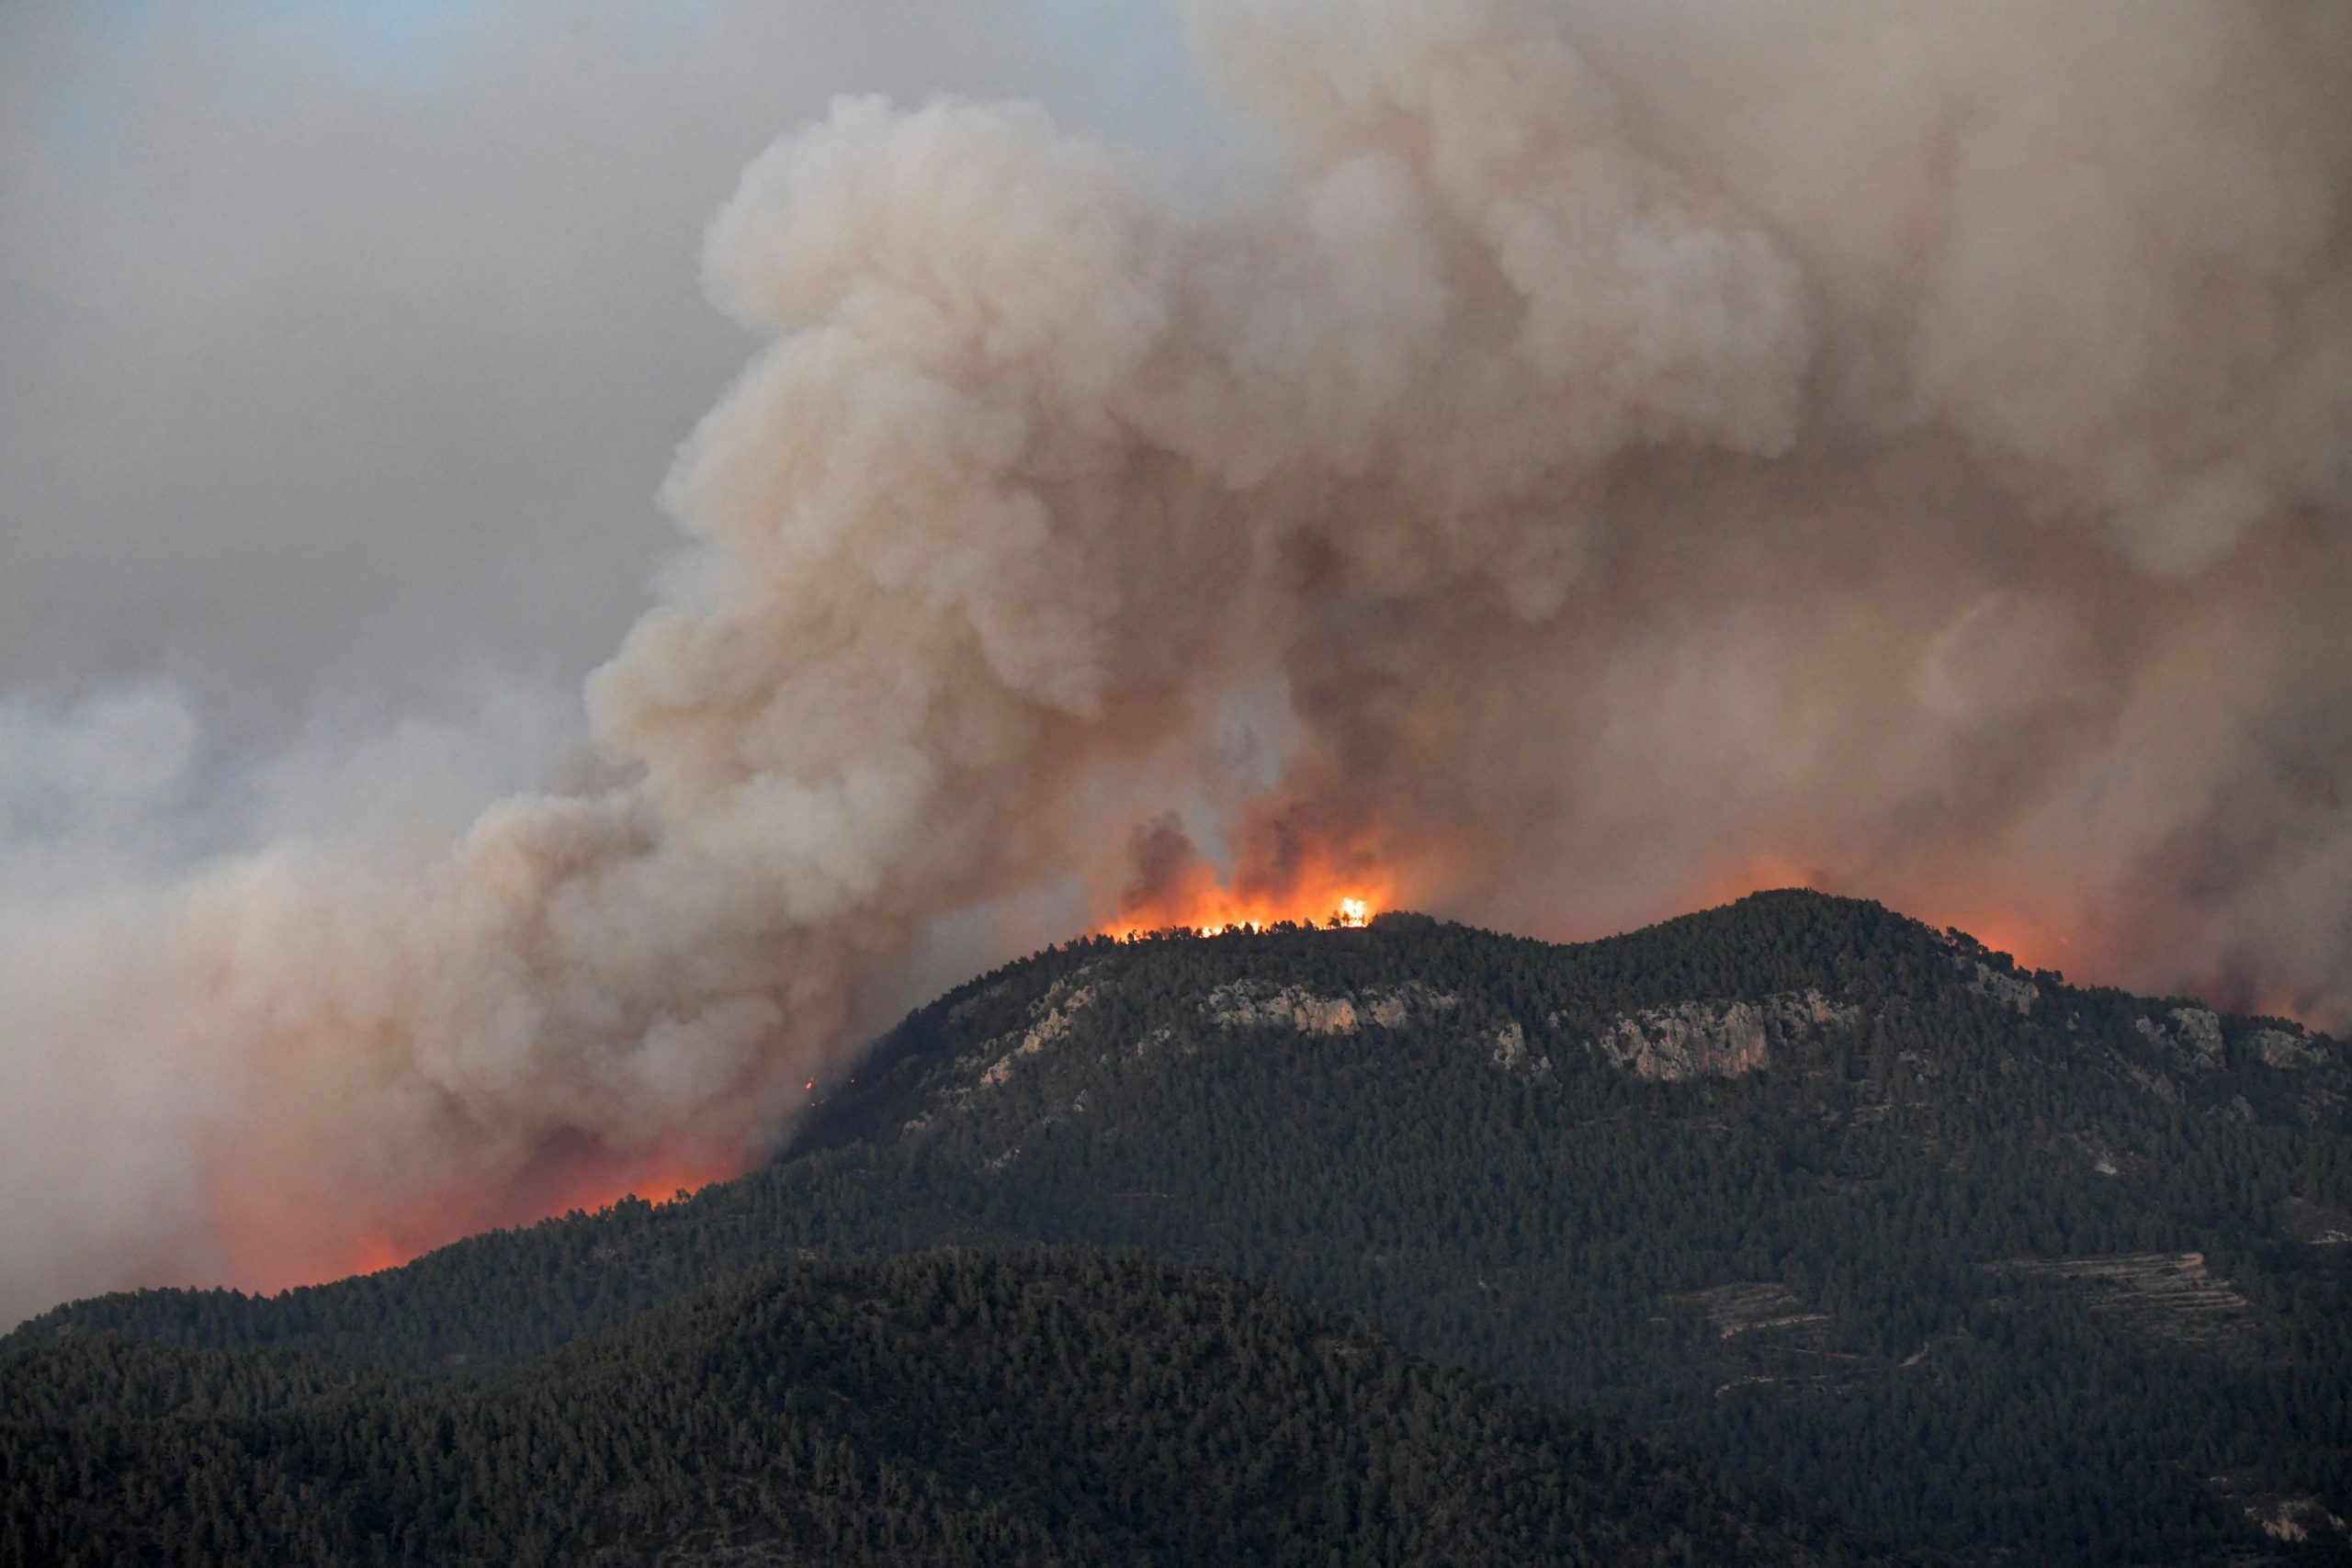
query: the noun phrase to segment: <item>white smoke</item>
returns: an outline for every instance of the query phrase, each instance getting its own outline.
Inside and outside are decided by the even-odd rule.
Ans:
[[[153,1193],[195,1192],[193,1268],[214,1239],[300,1259],[420,1211],[477,1222],[558,1152],[752,1147],[855,1045],[861,996],[940,918],[1068,877],[1101,878],[1174,779],[1210,800],[1221,704],[1280,680],[1296,726],[1283,776],[1219,824],[1248,862],[1324,841],[1379,859],[1414,897],[1471,916],[1561,933],[1619,924],[1792,873],[1932,913],[1997,913],[2079,936],[2087,960],[2144,984],[2216,983],[2337,1018],[2352,1009],[2351,632],[2346,631],[2352,369],[2352,19],[2332,5],[1851,6],[1589,0],[1195,0],[1191,16],[1206,66],[1288,149],[1267,186],[1201,216],[1035,107],[850,99],[756,160],[707,233],[706,281],[721,308],[772,339],[685,447],[666,500],[695,547],[588,694],[601,756],[594,784],[503,800],[458,834],[317,832],[127,886],[49,875],[38,907],[11,905],[5,999],[42,1096],[148,1156],[91,1203],[39,1223],[104,1237],[105,1260],[10,1266],[12,1301],[153,1272]]]

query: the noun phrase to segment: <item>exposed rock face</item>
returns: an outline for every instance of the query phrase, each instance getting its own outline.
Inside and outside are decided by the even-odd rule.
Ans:
[[[2267,1066],[2281,1070],[2309,1070],[2325,1066],[2329,1059],[2327,1053],[2309,1039],[2292,1034],[2281,1030],[2264,1028],[2249,1035],[2245,1043],[2256,1057]]]
[[[1415,982],[1396,989],[1368,993],[1369,1012],[1374,1023],[1389,1028],[1401,1027],[1415,1017],[1426,1017],[1453,1010],[1458,1007],[1458,998],[1451,995],[1433,991]]]
[[[1816,990],[1773,995],[1759,1002],[1687,1002],[1619,1018],[1589,1045],[1613,1065],[1646,1078],[1668,1082],[1703,1077],[1735,1077],[1764,1066],[1774,1045],[1860,1018],[1859,1009],[1832,1002]]]
[[[2041,996],[2040,987],[2021,976],[1996,969],[1980,960],[1967,960],[1967,964],[1973,968],[1973,975],[1968,983],[1969,988],[2012,1008],[2021,1015],[2030,1015]]]
[[[984,1088],[997,1088],[1010,1080],[1018,1058],[1038,1055],[1047,1046],[1067,1036],[1078,1014],[1098,999],[1098,987],[1085,981],[1085,970],[1057,982],[1031,1009],[1032,1026],[1016,1038],[1007,1035],[990,1043],[989,1051],[994,1053],[1010,1043],[1010,1049],[1003,1049],[979,1076],[978,1084]]]
[[[1227,1028],[1285,1024],[1304,1033],[1354,1034],[1369,1021],[1385,1028],[1397,1028],[1419,1017],[1451,1011],[1459,1005],[1457,998],[1433,991],[1419,983],[1325,998],[1299,987],[1278,987],[1264,981],[1244,981],[1219,987],[1202,999],[1202,1009],[1216,1023]]]
[[[2305,1495],[2272,1499],[2245,1507],[2246,1516],[2267,1536],[2281,1542],[2301,1542],[2332,1536],[2340,1537],[2352,1533],[2345,1518],[2333,1513],[2316,1497]]]
[[[2029,1015],[2041,998],[2041,987],[2026,976],[1994,966],[1982,956],[1987,950],[1972,939],[1951,931],[1943,940],[1954,964],[1963,976],[1968,988],[2014,1009],[2021,1015]]]
[[[1322,998],[1298,987],[1272,988],[1261,994],[1239,985],[1220,987],[1209,995],[1203,1005],[1216,1021],[1228,1028],[1267,1024],[1287,1024],[1304,1033],[1356,1033],[1362,1021],[1352,998],[1346,997]]]
[[[1494,1064],[1504,1071],[1539,1081],[1550,1081],[1555,1075],[1550,1056],[1530,1052],[1525,1028],[1514,1019],[1486,1036],[1491,1046],[1490,1056]]]
[[[2143,1016],[2134,1025],[2141,1034],[2165,1053],[2173,1063],[2190,1072],[2219,1071],[2225,1066],[2223,1037],[2219,1016],[2205,1009],[2176,1008],[2169,1010],[2170,1025]]]

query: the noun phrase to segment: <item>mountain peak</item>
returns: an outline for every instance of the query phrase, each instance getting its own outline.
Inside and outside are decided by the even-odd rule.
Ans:
[[[2177,1558],[2244,1535],[2246,1510],[2286,1496],[2347,1505],[2318,1482],[2351,1438],[2352,1354],[2336,1327],[2352,1297],[2335,1237],[2352,1224],[2344,1161],[2352,1063],[2331,1038],[2176,999],[2081,987],[1872,903],[1790,888],[1584,944],[1553,944],[1403,913],[1355,930],[1289,929],[1064,943],[985,975],[908,1015],[817,1107],[785,1158],[678,1205],[625,1207],[461,1244],[393,1272],[268,1300],[158,1292],[85,1303],[28,1326],[19,1344],[77,1330],[313,1353],[361,1347],[420,1371],[506,1368],[739,1269],[782,1258],[1035,1243],[1141,1250],[1249,1274],[1375,1322],[1405,1346],[1627,1419],[1781,1482],[1888,1536],[2086,1562],[2085,1517],[2148,1521],[2098,1549]],[[2059,1433],[2048,1412],[2086,1413]]]

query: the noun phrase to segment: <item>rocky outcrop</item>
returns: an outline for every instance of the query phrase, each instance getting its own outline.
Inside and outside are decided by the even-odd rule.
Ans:
[[[1228,985],[1213,991],[1204,1001],[1204,1009],[1217,1024],[1229,1028],[1285,1024],[1302,1032],[1327,1034],[1357,1032],[1363,1021],[1352,997],[1319,997],[1300,987],[1275,987],[1261,992],[1247,985]]]
[[[1354,1034],[1368,1022],[1386,1028],[1398,1028],[1419,1018],[1453,1011],[1459,1005],[1457,998],[1434,991],[1414,981],[1399,987],[1324,997],[1300,987],[1279,987],[1264,981],[1240,981],[1219,987],[1202,999],[1202,1010],[1221,1028],[1283,1025],[1311,1034]]]
[[[995,1057],[978,1077],[979,1088],[997,1088],[1009,1081],[1020,1058],[1035,1055],[1068,1035],[1078,1015],[1098,999],[1099,989],[1086,979],[1083,970],[1057,981],[1031,1009],[1032,1025],[1018,1036],[1002,1036],[992,1042],[985,1054]]]
[[[2341,1115],[2352,1095],[2352,1078],[2336,1041],[2286,1026],[2239,1023],[2234,1033],[2219,1014],[2201,1007],[2177,1006],[2131,1018],[2131,1026],[2141,1049],[2120,1041],[2109,1043],[2099,1057],[2108,1070],[2167,1105],[2197,1107],[2203,1114],[2244,1121],[2278,1116],[2316,1125]]]
[[[1551,1081],[1555,1075],[1550,1056],[1531,1051],[1525,1029],[1518,1021],[1510,1021],[1486,1036],[1491,1061],[1503,1071],[1538,1081]]]
[[[2352,1529],[2344,1517],[2332,1512],[2321,1500],[2309,1495],[2269,1498],[2245,1507],[2245,1515],[2264,1534],[2278,1541],[2294,1543],[2352,1534]]]
[[[1945,934],[1940,939],[1969,989],[2015,1010],[2021,1016],[2030,1014],[2041,997],[2041,987],[2031,979],[2009,967],[1996,967],[1986,960],[1989,951],[1982,943],[1955,931]],[[1993,953],[2007,965],[2007,955]]]
[[[2022,1016],[2030,1014],[2041,995],[2040,987],[2033,982],[2019,976],[1996,969],[1981,960],[1963,960],[1963,964],[1973,970],[1967,987],[2013,1009]]]
[[[2246,1038],[2245,1044],[2255,1057],[2266,1066],[2278,1070],[2301,1071],[2315,1069],[2328,1065],[2330,1059],[2327,1052],[2311,1040],[2281,1030],[2267,1027],[2256,1031]]]
[[[1369,1013],[1373,1021],[1385,1028],[1398,1028],[1410,1021],[1453,1012],[1459,1007],[1459,998],[1453,995],[1438,992],[1415,981],[1399,987],[1366,992]]]
[[[1645,1078],[1669,1082],[1706,1077],[1734,1077],[1757,1070],[1767,1064],[1773,1047],[1860,1018],[1859,1009],[1832,1002],[1816,990],[1772,995],[1758,1002],[1688,1002],[1619,1018],[1589,1043],[1589,1047],[1615,1066]]]
[[[2170,1009],[2168,1023],[2144,1016],[2136,1021],[2135,1029],[2176,1066],[2192,1073],[2220,1071],[2225,1066],[2224,1039],[2219,1016],[2208,1010],[2193,1008]]]

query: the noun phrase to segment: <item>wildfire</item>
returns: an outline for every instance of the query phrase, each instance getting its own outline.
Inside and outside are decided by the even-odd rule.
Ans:
[[[1279,890],[1248,890],[1228,886],[1209,876],[1126,908],[1118,919],[1104,925],[1101,932],[1127,941],[1148,933],[1176,931],[1209,935],[1227,931],[1262,931],[1284,922],[1337,929],[1362,929],[1384,909],[1392,907],[1387,887],[1361,883],[1334,886],[1317,882]]]
[[[2006,953],[2028,969],[2064,971],[2069,938],[2045,930],[2024,916],[2012,912],[1974,912],[1961,910],[1947,912],[1932,911],[1922,918],[1968,932],[1993,951]]]
[[[654,1152],[629,1156],[596,1148],[554,1148],[500,1191],[425,1201],[393,1220],[376,1215],[348,1228],[336,1226],[334,1216],[287,1206],[288,1187],[238,1161],[227,1164],[214,1175],[213,1207],[232,1280],[239,1288],[264,1292],[396,1269],[434,1249],[483,1230],[522,1224],[573,1212],[594,1213],[632,1196],[662,1204],[740,1173],[752,1161],[737,1152]]]
[[[1240,904],[1224,912],[1204,915],[1197,913],[1175,919],[1145,921],[1123,920],[1104,926],[1100,933],[1124,940],[1135,940],[1147,935],[1170,931],[1188,931],[1204,937],[1228,931],[1261,931],[1285,922],[1305,925],[1318,925],[1331,929],[1363,929],[1377,911],[1370,900],[1342,897],[1321,918],[1301,912],[1276,912],[1259,903]]]
[[[1238,836],[1236,871],[1228,877],[1198,851],[1179,819],[1170,814],[1137,829],[1128,848],[1126,882],[1117,896],[1118,915],[1099,929],[1103,933],[1127,940],[1146,933],[1187,931],[1205,935],[1229,930],[1263,930],[1284,922],[1331,928],[1363,928],[1382,910],[1396,908],[1396,879],[1374,848],[1353,836],[1317,827],[1301,813],[1271,815],[1246,825]]]
[[[2026,968],[2064,971],[2075,956],[2057,920],[2017,905],[1988,903],[1980,893],[1959,889],[1951,878],[1928,878],[1890,887],[1770,852],[1748,855],[1727,870],[1704,877],[1690,907],[1703,908],[1732,902],[1753,892],[1798,887],[1826,893],[1879,898],[1903,912],[1935,926],[1953,928],[1969,934],[1995,952],[2006,953]]]

